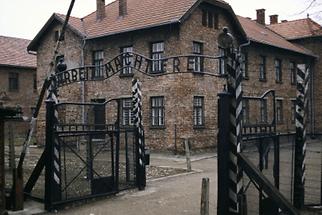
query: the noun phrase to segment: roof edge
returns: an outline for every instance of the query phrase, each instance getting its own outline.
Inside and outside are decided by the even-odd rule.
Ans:
[[[159,27],[174,24],[178,24],[181,22],[178,20],[174,20],[170,21],[158,24],[148,26],[140,28],[132,28],[127,30],[121,31],[116,32],[108,34],[104,34],[96,36],[88,37],[86,38],[87,40],[96,39],[104,37],[113,36],[119,34],[127,33],[140,30],[145,30],[157,27]]]
[[[17,68],[31,69],[35,69],[36,71],[37,67],[38,66],[28,66],[18,65],[4,64],[0,64],[0,67],[4,67]]]
[[[37,34],[34,38],[29,44],[27,47],[27,51],[32,51],[36,52],[37,50],[37,44],[38,42],[46,31],[50,25],[55,20],[59,21],[62,25],[64,21],[55,13],[54,12],[50,18],[49,18],[45,24]],[[82,37],[85,35],[79,31],[69,24],[68,23],[66,27],[68,28],[77,35],[81,37]]]
[[[264,45],[272,47],[281,49],[291,52],[298,54],[309,56],[314,58],[318,58],[320,57],[316,55],[312,53],[312,54],[302,52],[293,50],[278,46],[267,43],[264,41],[259,41],[255,39],[251,38],[248,39],[252,42],[253,42]],[[300,48],[303,49],[303,47]]]

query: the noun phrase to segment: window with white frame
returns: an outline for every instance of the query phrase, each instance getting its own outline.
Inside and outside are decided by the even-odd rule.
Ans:
[[[245,51],[245,53],[242,53],[241,56],[241,63],[240,67],[243,75],[243,78],[248,78],[248,55]]]
[[[165,124],[165,111],[164,98],[163,96],[159,96],[157,97],[151,97],[151,125],[154,127],[163,127]]]
[[[294,124],[295,124],[296,118],[296,101],[297,100],[293,99],[291,101],[291,123]]]
[[[121,100],[122,106],[122,125],[125,126],[133,125],[132,108],[132,98],[126,98]]]
[[[294,85],[296,84],[296,63],[294,62],[290,62],[289,64],[290,76],[291,84]]]
[[[93,76],[95,78],[99,78],[103,77],[103,73],[104,67],[103,69],[104,52],[101,50],[97,51],[94,51],[93,54],[93,63],[94,67]]]
[[[261,101],[260,99],[260,122],[263,123],[267,123],[268,119],[268,112],[267,105],[267,101],[266,99],[262,99]]]
[[[277,123],[282,123],[283,121],[283,100],[281,99],[276,99],[276,119]]]
[[[155,42],[157,43],[152,43],[151,48],[151,57],[153,61],[152,63],[152,67],[151,72],[154,73],[159,73],[164,71],[163,68],[162,60],[159,59],[162,59],[164,56],[164,42]]]
[[[223,57],[224,58],[220,58],[218,62],[219,73],[220,75],[224,75],[226,73],[225,68],[225,58]],[[220,56],[225,56],[225,49],[218,47],[219,55]]]
[[[259,80],[264,81],[266,81],[266,57],[264,56],[260,56],[259,59]]]
[[[279,59],[275,59],[275,71],[276,81],[277,83],[281,83],[282,81],[282,61]]]
[[[244,99],[242,102],[242,117],[243,115],[242,119],[244,124],[248,124],[249,122],[250,117],[249,116],[249,101],[248,99]]]
[[[203,70],[203,58],[201,57],[197,57],[197,55],[194,59],[194,72],[202,72]],[[193,42],[193,54],[200,55],[204,54],[203,53],[203,44],[199,42]]]
[[[204,97],[202,96],[194,96],[193,101],[193,118],[194,126],[198,127],[199,126],[204,126]]]
[[[121,74],[126,75],[134,74],[133,73],[133,68],[130,66],[133,66],[133,47],[131,46],[127,46],[129,47],[123,47],[121,48],[122,58],[122,64],[123,70],[122,68]]]

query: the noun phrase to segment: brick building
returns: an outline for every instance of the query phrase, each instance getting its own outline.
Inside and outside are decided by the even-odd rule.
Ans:
[[[7,107],[15,107],[20,106],[22,109],[23,115],[30,118],[32,114],[32,110],[35,106],[37,97],[36,66],[36,56],[28,53],[27,51],[27,47],[31,40],[0,36],[0,105]]]
[[[295,97],[296,92],[290,75],[298,63],[309,63],[316,57],[312,52],[302,47],[296,46],[266,27],[253,21],[235,15],[230,5],[220,0],[201,0],[172,1],[170,5],[166,0],[157,1],[151,0],[117,0],[105,6],[104,0],[97,0],[97,10],[82,19],[71,17],[64,40],[59,51],[59,55],[64,57],[68,68],[73,68],[85,65],[94,65],[98,66],[106,63],[122,52],[133,51],[154,59],[159,59],[163,57],[193,53],[214,56],[222,55],[222,50],[218,47],[217,38],[223,27],[228,26],[235,39],[234,43],[237,48],[241,44],[248,45],[242,49],[245,62],[243,66],[245,76],[244,87],[244,94],[259,96],[268,89],[274,89],[278,90],[279,108],[279,122],[280,130],[284,131],[292,127],[292,112],[289,107]],[[60,89],[60,101],[74,100],[78,101],[103,101],[114,98],[122,98],[122,124],[129,124],[130,113],[127,109],[131,95],[131,81],[134,75],[142,81],[143,106],[143,123],[145,128],[146,144],[154,149],[171,150],[182,147],[182,138],[190,138],[193,149],[212,147],[216,146],[217,122],[217,94],[223,90],[226,82],[223,78],[203,75],[203,72],[214,71],[219,75],[222,71],[221,61],[200,63],[195,59],[192,73],[184,73],[152,77],[127,69],[106,80],[69,85]],[[28,50],[37,52],[38,81],[42,82],[47,75],[49,62],[65,16],[60,14],[53,14],[41,30],[29,45]],[[260,122],[267,119],[269,114],[268,107],[258,106],[256,113],[245,106],[243,111],[250,114],[249,119]],[[163,73],[169,67],[163,67],[161,63],[157,63],[150,66],[148,73]],[[38,130],[43,132],[44,122],[44,110],[42,110]],[[95,70],[91,77],[100,76],[100,70]],[[180,65],[181,69],[187,71],[189,65]],[[44,135],[39,131],[39,141],[43,141]],[[87,117],[83,114],[83,121]]]
[[[320,108],[322,104],[321,84],[322,78],[322,27],[317,23],[308,17],[303,19],[288,21],[283,19],[282,22],[278,22],[278,16],[275,14],[276,18],[267,26],[272,30],[283,36],[285,38],[290,42],[296,45],[299,45],[308,49],[312,51],[317,57],[312,63],[311,72],[311,85],[310,116],[311,120],[310,125],[312,133],[321,134],[322,128],[322,124],[320,123],[322,120],[322,109]]]

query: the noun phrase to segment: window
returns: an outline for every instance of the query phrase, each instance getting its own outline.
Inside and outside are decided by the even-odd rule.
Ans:
[[[152,64],[152,68],[151,72],[154,73],[158,73],[163,72],[163,67],[162,60],[159,60],[163,58],[164,54],[164,42],[158,42],[156,43],[152,43],[151,57],[153,61]]]
[[[295,100],[291,100],[291,123],[294,124],[295,124],[296,116],[296,100],[294,99]]]
[[[122,66],[123,68],[121,74],[126,75],[134,74],[133,73],[133,68],[129,66],[133,66],[133,56],[132,51],[133,53],[133,47],[131,46],[128,47],[125,47],[121,48],[121,53],[123,53],[122,60]]]
[[[280,63],[282,63],[280,59],[275,59],[275,69],[276,81],[277,83],[281,83],[282,81],[282,66],[281,68],[282,64]]]
[[[259,80],[264,81],[266,81],[266,57],[264,56],[260,56],[259,71]]]
[[[242,119],[244,124],[248,124],[249,122],[249,100],[245,99],[242,102],[242,114],[243,118]]]
[[[132,110],[132,99],[130,98],[125,98],[127,99],[123,99],[121,100],[122,106],[122,119],[121,121],[123,126],[126,126],[133,125]]]
[[[265,123],[267,123],[268,119],[267,106],[267,100],[263,99],[262,99],[260,103],[260,122]]]
[[[93,76],[94,78],[98,78],[103,77],[103,71],[104,67],[103,69],[104,52],[101,50],[99,51],[94,51],[93,54],[93,64],[95,67],[94,66]]]
[[[202,72],[203,70],[203,58],[201,57],[195,57],[194,62],[194,72]],[[193,54],[200,55],[204,54],[203,53],[203,44],[198,42],[193,42]]]
[[[18,91],[19,87],[19,75],[18,73],[10,72],[9,75],[9,91]]]
[[[165,125],[165,116],[164,97],[151,97],[151,125],[154,127],[161,127]]]
[[[212,12],[208,11],[208,26],[209,28],[213,28],[213,26],[214,16]]]
[[[248,54],[246,53],[242,53],[241,58],[242,62],[241,63],[241,68],[243,76],[243,78],[248,78]]]
[[[276,119],[277,123],[282,123],[283,121],[283,104],[281,99],[277,99],[276,102]]]
[[[225,70],[225,58],[220,58],[218,62],[219,73],[220,75],[224,75],[226,73]],[[225,50],[222,48],[218,47],[219,51],[219,56],[225,56]]]
[[[203,11],[202,9],[202,25],[205,27],[218,29],[219,26],[218,25],[219,22],[218,17],[218,13],[216,13],[216,12],[204,9]]]
[[[202,25],[205,27],[207,27],[207,11],[206,10],[202,10]]]
[[[199,126],[204,126],[204,97],[200,96],[195,96],[193,99],[193,118],[194,126],[198,127]]]
[[[33,88],[35,92],[37,89],[37,75],[35,74],[33,74]]]
[[[296,63],[294,62],[290,62],[289,65],[290,74],[291,84],[294,85],[296,84]]]

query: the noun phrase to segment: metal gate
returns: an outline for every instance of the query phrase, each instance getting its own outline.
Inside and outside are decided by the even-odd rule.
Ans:
[[[59,156],[61,185],[60,185],[62,201],[92,197],[99,195],[118,192],[119,190],[136,186],[136,175],[135,168],[136,150],[137,152],[134,126],[121,127],[118,110],[118,100],[111,100],[103,103],[90,103],[86,104],[70,103],[59,103],[56,107],[59,118],[58,122],[54,126],[54,139],[57,139],[59,144]],[[95,119],[96,110],[99,109],[105,113],[112,112],[114,107],[116,107],[116,114],[106,114],[106,118],[101,119],[101,123],[99,125]],[[80,117],[76,114],[71,114],[75,111],[79,113],[85,110],[86,123],[82,122]]]

